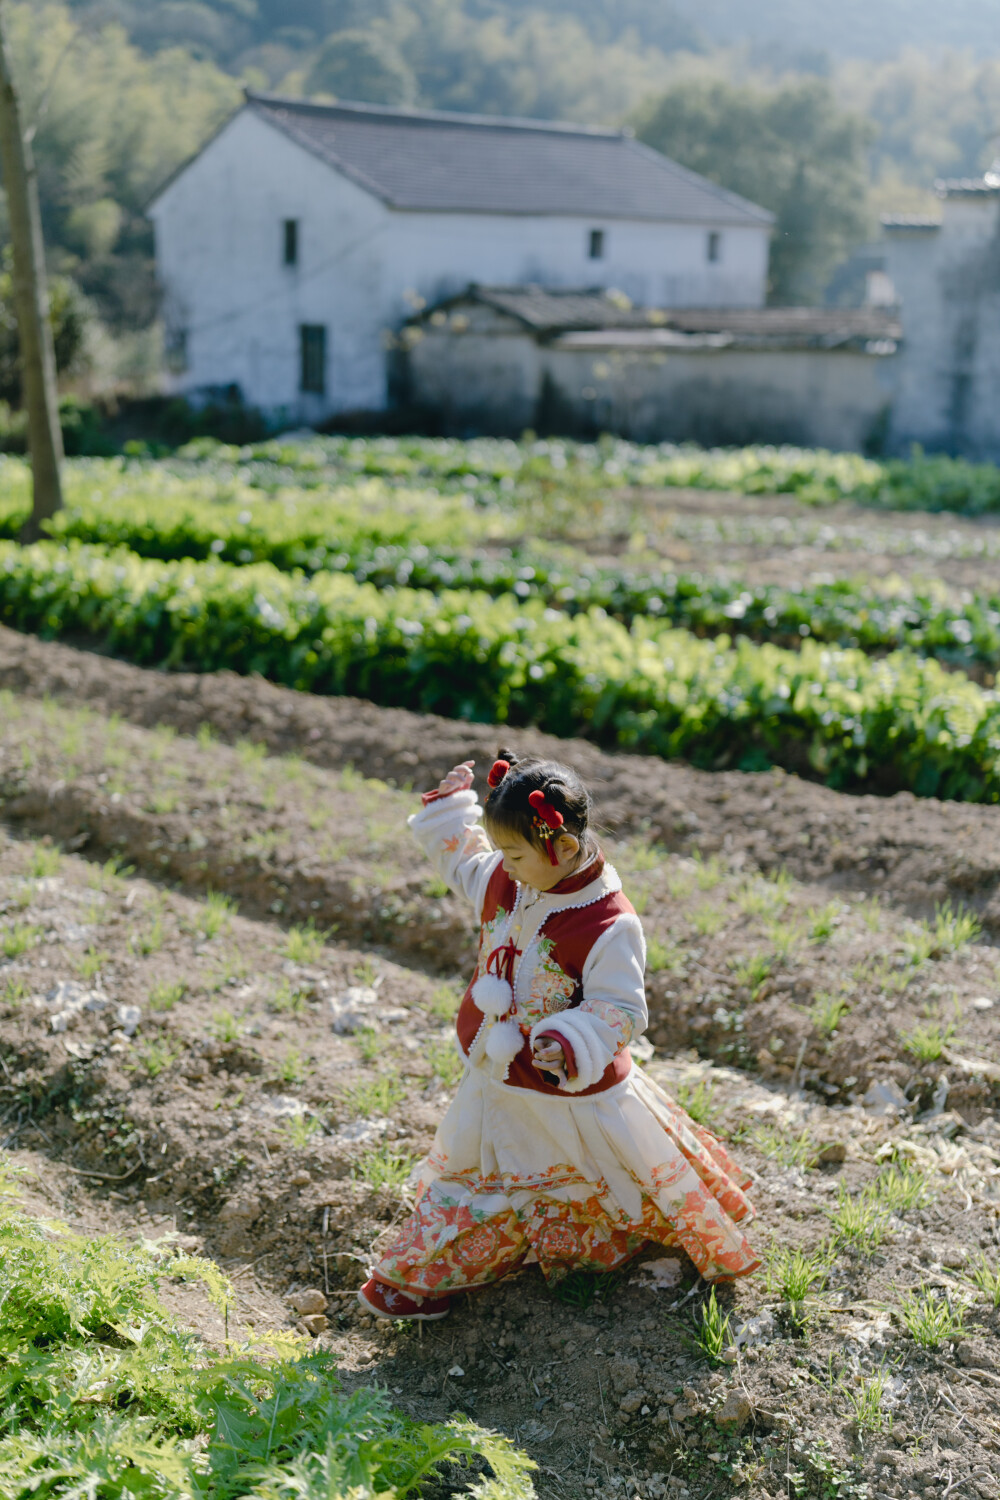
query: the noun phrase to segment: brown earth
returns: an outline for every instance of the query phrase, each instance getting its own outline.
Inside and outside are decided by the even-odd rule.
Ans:
[[[432,1421],[461,1410],[508,1433],[538,1460],[537,1494],[548,1500],[634,1496],[705,1500],[738,1492],[760,1499],[787,1491],[789,1467],[800,1472],[803,1496],[834,1495],[940,1496],[950,1485],[989,1500],[1000,1494],[1000,1382],[993,1360],[1000,1323],[989,1302],[971,1299],[963,1328],[932,1350],[917,1346],[901,1322],[901,1296],[935,1290],[960,1303],[980,1253],[996,1265],[1000,1243],[1000,1129],[994,1116],[946,1118],[939,1102],[924,1119],[856,1104],[838,1107],[683,1055],[647,1064],[656,1079],[707,1119],[755,1173],[756,1242],[772,1269],[720,1293],[739,1339],[729,1362],[713,1366],[691,1343],[699,1297],[689,1263],[677,1255],[678,1285],[657,1291],[648,1272],[548,1291],[534,1268],[462,1301],[447,1322],[419,1330],[370,1323],[350,1295],[407,1206],[398,1186],[378,1182],[424,1150],[456,1077],[447,1024],[458,993],[418,970],[343,944],[297,949],[293,933],[74,856],[0,830],[0,930],[16,953],[0,961],[3,1146],[33,1171],[28,1205],[87,1227],[153,1238],[179,1232],[182,1246],[215,1255],[237,1281],[239,1318],[256,1328],[298,1325],[292,1303],[307,1286],[323,1295],[327,1325],[317,1336],[337,1352],[347,1386],[378,1380],[407,1412]],[[782,1288],[782,1256],[823,1246],[844,1201],[887,1179],[878,1164],[892,1155],[916,1168],[927,1201],[891,1214],[880,1242],[838,1245],[824,1287],[797,1313]],[[887,1381],[878,1432],[853,1423],[851,1399],[880,1377]],[[222,1340],[217,1318],[193,1295],[179,1295],[177,1311],[211,1340]],[[377,994],[371,1026],[344,1022],[343,1001],[348,985]],[[80,984],[98,1007],[68,1015],[63,982]]]
[[[353,699],[324,699],[233,674],[165,674],[0,628],[0,685],[25,696],[83,704],[146,727],[161,725],[192,736],[204,725],[229,745],[246,738],[277,754],[295,754],[324,769],[354,766],[396,785],[433,786],[447,766],[473,756],[481,788],[501,737],[519,750],[551,754],[575,766],[594,791],[599,820],[606,829],[622,834],[643,832],[669,849],[746,855],[764,870],[784,867],[798,878],[840,889],[877,891],[882,899],[915,913],[927,913],[940,901],[964,902],[976,910],[988,934],[1000,933],[1000,808],[920,799],[904,792],[889,798],[846,795],[784,773],[703,772],[650,757],[606,753],[580,740],[561,740],[533,731],[491,727],[383,708]]]

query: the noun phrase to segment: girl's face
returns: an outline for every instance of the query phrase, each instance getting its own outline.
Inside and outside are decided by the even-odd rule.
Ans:
[[[562,834],[554,842],[554,850],[559,862],[553,866],[546,851],[540,850],[518,835],[505,834],[502,839],[494,839],[494,846],[503,856],[502,863],[505,873],[512,879],[541,891],[548,891],[573,871],[579,862],[580,843],[573,835]]]

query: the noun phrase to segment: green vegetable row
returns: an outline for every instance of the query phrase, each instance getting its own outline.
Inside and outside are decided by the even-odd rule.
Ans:
[[[379,590],[343,575],[289,576],[270,566],[147,562],[130,553],[2,543],[0,547],[0,620],[47,635],[84,634],[141,663],[254,672],[302,690],[363,696],[376,702],[482,721],[535,724],[564,736],[585,734],[605,743],[690,759],[700,766],[758,768],[773,762],[822,776],[833,786],[861,785],[976,801],[1000,800],[1000,703],[996,695],[930,661],[902,652],[874,661],[858,649],[825,648],[807,639],[799,652],[722,637],[712,643],[645,617],[628,628],[597,610],[570,616],[538,604],[471,591]]]
[[[227,1320],[234,1290],[215,1264],[103,1235],[86,1238],[0,1202],[0,1298],[4,1311],[0,1384],[4,1413],[0,1437],[0,1491],[6,1497],[98,1497],[102,1500],[242,1500],[299,1500],[311,1496],[337,1500],[415,1500],[426,1488],[454,1478],[473,1500],[530,1500],[534,1463],[503,1438],[459,1416],[441,1424],[420,1423],[392,1408],[384,1388],[341,1389],[333,1353],[318,1347],[307,1353],[282,1331],[267,1333],[254,1345],[231,1343],[221,1356],[177,1322],[161,1298],[160,1287],[171,1278],[199,1281]],[[2,1194],[10,1194],[9,1168],[3,1163]],[[478,1478],[486,1459],[492,1478]]]
[[[497,439],[356,438],[316,437],[303,444],[280,439],[238,450],[200,438],[181,452],[193,459],[274,465],[302,474],[326,474],[331,477],[378,476],[407,483],[431,483],[447,487],[463,486],[472,493],[534,485],[579,489],[617,485],[696,488],[746,494],[793,494],[805,503],[822,505],[847,500],[889,508],[980,514],[1000,510],[1000,467],[915,449],[909,458],[873,460],[854,453],[768,445],[734,449],[703,449],[691,444],[640,445],[609,436],[592,445],[559,439],[514,441]]]
[[[709,636],[725,632],[792,645],[807,637],[877,653],[905,647],[965,669],[995,669],[1000,659],[1000,598],[972,596],[955,605],[925,589],[894,593],[850,580],[793,589],[656,570],[641,570],[595,565],[585,553],[539,547],[488,552],[448,544],[447,538],[468,519],[447,509],[436,516],[430,503],[388,507],[386,492],[372,485],[367,509],[352,491],[324,500],[305,497],[293,502],[221,503],[170,492],[162,483],[152,492],[78,498],[50,524],[54,538],[128,548],[142,556],[167,560],[187,558],[245,564],[269,562],[282,570],[349,572],[357,582],[435,590],[462,588],[535,599],[572,613],[598,606],[627,623],[644,614]],[[5,513],[0,505],[0,534],[16,535],[22,513],[9,502]]]

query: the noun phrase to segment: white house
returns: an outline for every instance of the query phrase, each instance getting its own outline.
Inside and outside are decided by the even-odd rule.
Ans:
[[[680,166],[622,132],[564,124],[346,104],[318,104],[248,92],[244,106],[160,192],[148,210],[154,222],[173,388],[186,393],[237,383],[248,402],[308,423],[348,410],[381,410],[387,405],[387,348],[394,332],[420,307],[457,293],[471,283],[617,289],[640,305],[756,308],[764,303],[772,215]]]
[[[914,441],[927,448],[958,453],[974,459],[1000,461],[1000,209],[1000,161],[980,178],[939,181],[936,186],[942,209],[938,217],[894,216],[883,218],[887,249],[887,270],[900,303],[907,334],[901,361],[890,438],[892,447],[905,452]]]

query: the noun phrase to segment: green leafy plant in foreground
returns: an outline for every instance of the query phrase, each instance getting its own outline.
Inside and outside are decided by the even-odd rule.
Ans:
[[[440,1424],[420,1424],[393,1410],[382,1390],[362,1388],[346,1396],[339,1387],[334,1359],[328,1351],[302,1352],[301,1343],[285,1333],[265,1334],[254,1346],[230,1344],[220,1356],[175,1322],[158,1295],[159,1284],[170,1278],[198,1279],[219,1309],[228,1314],[233,1288],[213,1262],[171,1254],[168,1245],[130,1244],[107,1235],[88,1240],[24,1215],[10,1202],[8,1177],[6,1200],[0,1203],[0,1303],[4,1307],[0,1392],[5,1417],[0,1434],[0,1485],[4,1494],[162,1500],[232,1500],[251,1494],[270,1500],[357,1500],[381,1494],[388,1500],[409,1500],[447,1464],[488,1466],[492,1477],[473,1481],[467,1493],[481,1500],[530,1500],[532,1462],[505,1439],[461,1418]]]

